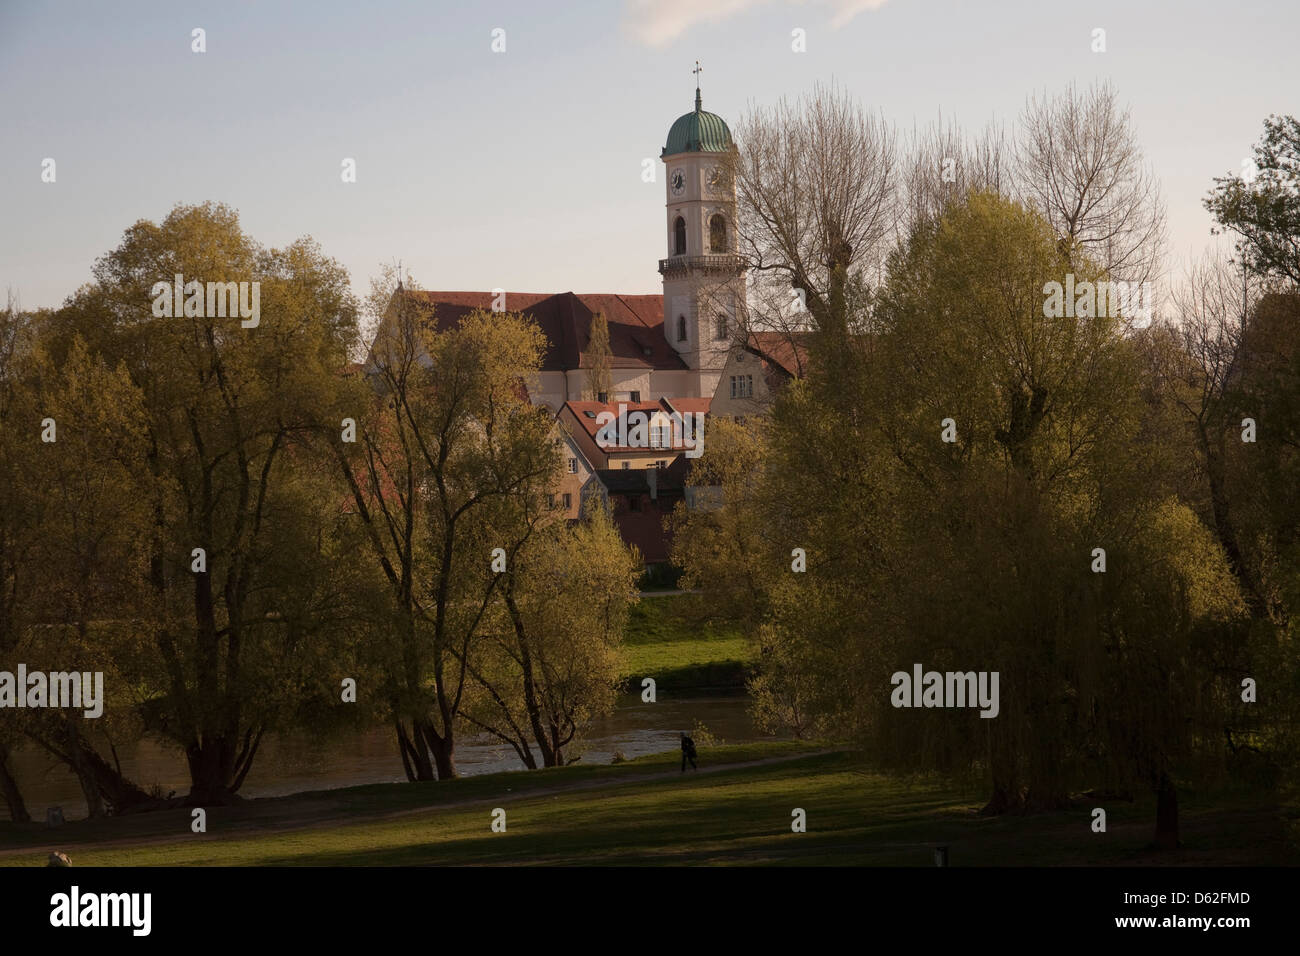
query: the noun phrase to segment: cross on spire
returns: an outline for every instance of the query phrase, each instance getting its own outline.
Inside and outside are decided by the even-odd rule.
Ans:
[[[701,110],[702,105],[701,100],[699,80],[699,75],[702,71],[702,67],[697,59],[695,68],[692,72],[695,74],[697,82],[695,108],[697,112]]]

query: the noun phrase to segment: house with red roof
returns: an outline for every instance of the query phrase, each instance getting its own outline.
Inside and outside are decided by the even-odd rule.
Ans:
[[[748,332],[743,343],[736,345],[730,350],[711,404],[712,415],[736,420],[766,412],[784,384],[807,376],[809,332],[793,330],[785,332],[770,331]]]
[[[557,423],[585,458],[590,470],[667,468],[679,457],[699,457],[705,448],[705,426],[711,400],[696,398],[662,398],[654,402],[565,402],[557,417]]]

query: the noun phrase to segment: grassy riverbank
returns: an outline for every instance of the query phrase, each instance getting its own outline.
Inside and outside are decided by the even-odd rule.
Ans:
[[[1147,850],[1154,810],[1145,802],[1112,806],[1106,835],[1091,833],[1087,807],[1024,817],[978,817],[979,795],[867,773],[847,754],[788,742],[717,748],[703,753],[701,772],[680,774],[674,755],[656,755],[617,765],[499,774],[428,784],[379,785],[261,800],[209,810],[207,834],[190,833],[188,810],[68,825],[54,834],[41,828],[0,827],[0,847],[20,840],[25,848],[0,854],[0,865],[42,865],[49,849],[66,850],[76,866],[224,865],[764,864],[930,866],[933,842],[951,845],[951,865],[1288,864],[1287,817],[1277,806],[1262,806],[1231,794],[1185,795],[1181,807],[1184,848],[1173,855]],[[791,812],[796,807],[807,811],[807,833],[791,833]],[[508,814],[505,834],[490,831],[492,809],[500,807]]]
[[[658,688],[671,690],[743,688],[747,668],[753,658],[751,645],[740,630],[700,618],[694,614],[694,598],[690,595],[674,596],[645,596],[632,608],[624,640],[624,669],[630,689],[639,689],[642,678],[654,677]]]

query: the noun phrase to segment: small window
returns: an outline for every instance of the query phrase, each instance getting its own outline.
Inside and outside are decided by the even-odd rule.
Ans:
[[[678,216],[674,223],[674,255],[680,256],[686,254],[686,225],[683,217]]]
[[[572,504],[572,497],[571,493],[563,493],[563,506],[566,511],[570,509]]]
[[[548,494],[548,508],[554,509],[555,505],[555,496],[552,492],[552,494]]]
[[[738,376],[730,376],[730,396],[733,400],[738,397]]]
[[[727,231],[725,218],[718,213],[710,218],[710,253],[727,253]]]
[[[630,401],[633,403],[639,403],[641,400],[641,395],[640,391],[634,390],[630,392]]]
[[[597,394],[597,401],[602,404],[608,404],[608,392],[602,391]]]
[[[627,471],[630,467],[630,461],[622,461],[622,469]]]
[[[678,316],[677,333],[677,339],[679,342],[683,342],[687,340],[687,331],[686,320],[684,316]]]
[[[667,460],[656,460],[656,467],[660,469],[665,469],[667,466]]]
[[[568,459],[568,472],[571,474],[577,474],[578,470],[577,460],[575,456]]]
[[[655,425],[651,429],[651,447],[656,448],[664,448],[669,447],[669,443],[671,432],[671,427]]]
[[[715,324],[715,340],[725,340],[728,336],[728,323],[726,313],[717,313]]]

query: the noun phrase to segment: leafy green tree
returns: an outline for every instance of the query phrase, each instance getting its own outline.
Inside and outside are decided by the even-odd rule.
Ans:
[[[141,730],[132,683],[117,663],[134,657],[145,595],[143,557],[136,545],[148,522],[147,496],[140,493],[146,469],[143,455],[145,420],[140,396],[123,366],[111,371],[89,353],[80,339],[75,339],[63,360],[55,365],[38,345],[30,364],[29,410],[32,421],[51,421],[53,442],[44,442],[30,429],[25,489],[36,512],[39,535],[28,558],[34,589],[29,596],[28,625],[15,652],[32,670],[104,673],[102,716],[87,721],[79,710],[24,711],[23,724],[25,735],[64,762],[78,778],[92,818],[145,803],[149,795],[122,775],[115,758],[115,742],[138,737]],[[95,744],[107,745],[111,763]]]
[[[623,542],[605,511],[594,502],[581,521],[571,525],[552,512],[521,516],[536,529],[521,539],[509,561],[498,614],[470,668],[480,692],[466,715],[472,723],[511,745],[527,768],[538,766],[535,748],[544,767],[561,766],[577,758],[565,757],[581,744],[581,734],[591,720],[612,712],[620,679],[619,650],[639,571],[639,561]]]
[[[34,587],[30,576],[32,548],[38,539],[35,511],[28,489],[27,465],[30,442],[38,440],[39,419],[33,420],[34,410],[26,400],[25,369],[32,351],[38,319],[22,310],[11,289],[0,315],[0,660],[15,661],[16,647],[27,623],[28,601]],[[22,737],[11,711],[0,720],[0,786],[12,820],[25,823],[31,820],[10,762],[11,751]]]
[[[520,531],[513,520],[520,501],[542,501],[560,462],[546,410],[530,405],[525,385],[539,371],[544,339],[534,322],[516,314],[473,313],[451,330],[437,331],[431,309],[419,298],[412,282],[399,289],[394,274],[374,281],[368,306],[381,319],[366,367],[374,397],[359,420],[356,446],[338,445],[338,459],[372,557],[389,583],[391,599],[390,642],[377,649],[384,663],[384,688],[408,780],[444,779],[455,776],[455,741],[470,678],[466,665],[476,652],[504,574],[493,571],[494,550],[515,551]]]
[[[893,256],[866,333],[853,339],[854,360],[833,399],[816,379],[783,391],[774,408],[756,477],[763,490],[733,498],[680,547],[696,580],[734,582],[736,551],[719,540],[717,527],[765,529],[743,540],[767,560],[761,627],[765,678],[760,687],[760,715],[855,739],[881,766],[969,777],[990,787],[989,812],[1065,806],[1074,790],[1105,778],[1162,793],[1161,833],[1169,827],[1175,778],[1205,770],[1199,743],[1220,737],[1228,686],[1213,667],[1230,659],[1237,595],[1217,545],[1149,472],[1150,463],[1168,460],[1164,439],[1148,424],[1143,362],[1119,314],[1049,317],[1044,308],[1049,284],[1073,274],[1076,287],[1107,279],[1078,249],[1065,247],[1039,213],[991,193],[974,192],[926,224]],[[995,718],[967,709],[894,707],[891,676],[920,662],[925,670],[999,673],[1001,699]],[[1209,688],[1199,699],[1177,693],[1177,681]],[[790,550],[806,552],[806,571],[791,568]],[[1098,547],[1109,558],[1105,573],[1094,573]],[[728,515],[732,508],[757,508],[755,516]],[[1143,685],[1161,694],[1158,713]],[[1187,556],[1159,564],[1158,554]],[[1210,567],[1211,586],[1196,589]]]
[[[1300,122],[1294,116],[1275,116],[1265,119],[1263,138],[1253,147],[1253,166],[1237,174],[1215,179],[1216,185],[1203,202],[1221,228],[1237,235],[1243,260],[1255,274],[1279,278],[1300,285]]]
[[[146,464],[149,523],[139,536],[150,589],[150,651],[138,658],[137,680],[153,689],[141,710],[148,726],[184,748],[191,777],[191,801],[216,804],[230,798],[243,784],[266,730],[287,724],[304,704],[302,691],[329,657],[328,645],[342,639],[332,606],[346,600],[344,576],[330,573],[338,499],[304,463],[326,452],[318,437],[329,421],[356,327],[346,273],[306,239],[281,250],[264,249],[242,231],[236,213],[223,205],[178,206],[160,223],[141,221],[129,228],[121,245],[95,263],[94,283],[80,290],[57,316],[54,358],[79,334],[110,368],[123,365],[142,398],[146,421],[140,453]],[[155,315],[155,283],[170,284],[178,273],[185,281],[260,284],[260,321],[254,326],[199,297],[179,315]]]

